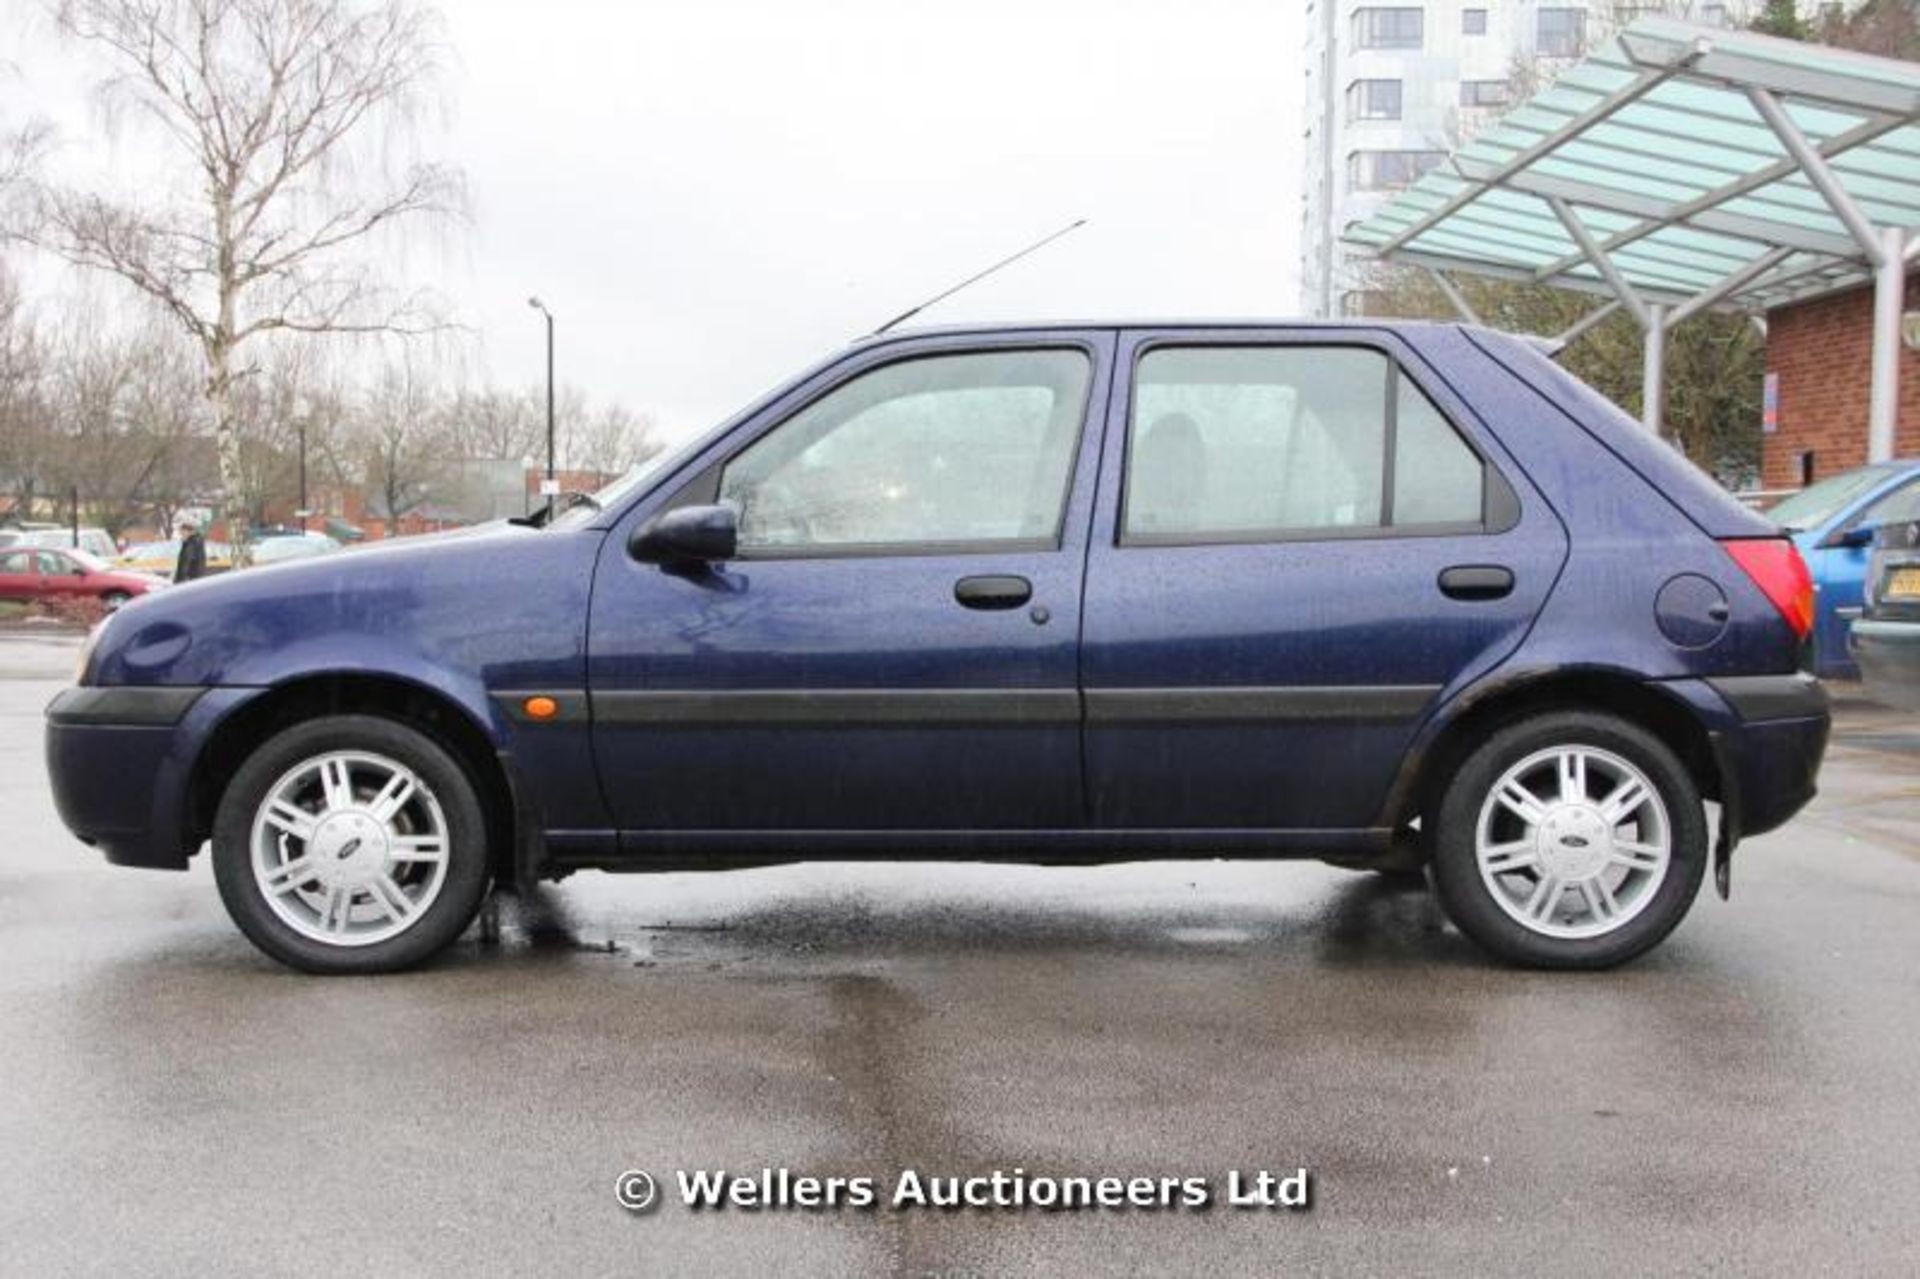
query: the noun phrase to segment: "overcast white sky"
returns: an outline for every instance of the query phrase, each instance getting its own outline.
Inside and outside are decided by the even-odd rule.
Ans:
[[[1302,16],[1289,0],[989,0],[938,6],[896,0],[446,0],[452,112],[437,149],[466,168],[474,223],[454,252],[411,254],[410,277],[440,288],[477,333],[484,370],[500,382],[539,380],[543,332],[525,297],[538,292],[558,316],[560,380],[654,414],[669,437],[699,429],[881,320],[1077,216],[1089,226],[921,317],[927,323],[997,318],[1284,314],[1295,310],[1298,272]],[[59,88],[75,74],[69,54],[37,38],[16,59],[17,89],[45,104],[69,137],[95,127]]]

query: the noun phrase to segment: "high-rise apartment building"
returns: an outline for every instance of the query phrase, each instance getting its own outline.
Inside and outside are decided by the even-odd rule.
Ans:
[[[1504,110],[1524,73],[1547,78],[1617,26],[1643,13],[1669,13],[1714,26],[1727,22],[1729,5],[1686,0],[1633,4],[1610,0],[1304,0],[1307,18],[1304,207],[1302,307],[1311,316],[1337,316],[1357,309],[1364,280],[1338,241],[1348,226],[1364,218]]]

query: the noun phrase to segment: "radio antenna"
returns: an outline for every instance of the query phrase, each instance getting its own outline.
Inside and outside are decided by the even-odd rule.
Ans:
[[[1081,218],[1044,237],[913,307],[893,317],[877,328],[870,336],[882,335],[918,313],[1027,256],[1086,224],[1087,219]]]

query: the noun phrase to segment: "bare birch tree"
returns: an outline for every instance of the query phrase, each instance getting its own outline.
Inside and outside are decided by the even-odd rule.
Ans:
[[[383,288],[366,256],[379,237],[409,222],[458,214],[464,200],[458,172],[432,163],[411,163],[390,172],[381,145],[431,100],[438,80],[435,14],[407,0],[359,6],[342,0],[62,0],[56,12],[63,33],[101,54],[114,71],[100,86],[109,104],[157,136],[181,195],[149,190],[135,198],[42,186],[34,241],[70,262],[114,274],[150,298],[192,336],[205,361],[205,384],[225,500],[233,505],[245,492],[244,452],[233,396],[251,344],[274,333],[406,333],[436,327],[424,297]],[[244,556],[245,530],[229,519],[237,554]]]

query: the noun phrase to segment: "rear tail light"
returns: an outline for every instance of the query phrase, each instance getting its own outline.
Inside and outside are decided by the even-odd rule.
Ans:
[[[1785,538],[1723,540],[1722,545],[1778,610],[1800,639],[1805,639],[1812,629],[1814,617],[1813,586],[1808,568],[1795,545]]]

